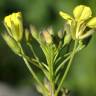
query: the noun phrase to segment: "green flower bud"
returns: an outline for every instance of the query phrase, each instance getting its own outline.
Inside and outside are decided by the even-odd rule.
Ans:
[[[33,38],[37,40],[39,43],[40,41],[40,34],[39,34],[34,26],[30,26],[31,33]]]
[[[64,45],[69,44],[69,43],[71,40],[71,35],[70,34],[66,34],[66,36],[64,38]]]
[[[51,44],[52,43],[52,39],[51,35],[48,31],[44,30],[42,33],[45,41],[47,44]]]
[[[50,27],[47,28],[47,31],[52,35],[54,35],[53,29],[51,25]]]
[[[58,36],[61,40],[64,36],[64,31],[60,30],[58,32]]]
[[[12,37],[5,33],[3,33],[2,36],[5,41],[7,44],[15,54],[20,55],[21,51],[21,50],[18,44]]]
[[[25,38],[28,43],[30,40],[30,33],[28,29],[25,29]]]

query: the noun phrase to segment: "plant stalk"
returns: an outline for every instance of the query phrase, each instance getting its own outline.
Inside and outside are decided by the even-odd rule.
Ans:
[[[23,50],[21,44],[19,42],[20,49],[21,47],[21,52],[22,58],[24,61],[28,69],[33,77],[36,81],[41,87],[44,91],[45,92],[47,93],[48,91],[44,86],[36,75],[32,68],[27,60]]]
[[[75,53],[76,48],[78,43],[76,39],[74,46],[72,53],[71,53],[69,62],[66,69],[64,74],[57,89],[55,93],[55,96],[58,96],[58,94],[60,90],[61,86],[62,87],[64,80],[65,80],[68,73],[73,60]]]

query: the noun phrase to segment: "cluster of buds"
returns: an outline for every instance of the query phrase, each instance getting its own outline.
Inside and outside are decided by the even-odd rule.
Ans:
[[[76,7],[75,8],[73,11],[73,17],[66,13],[62,11],[59,12],[61,13],[59,13],[61,17],[65,20],[66,20],[66,24],[65,29],[67,25],[67,31],[68,29],[67,34],[67,35],[71,35],[70,39],[71,38],[74,40],[78,39],[76,40],[82,40],[90,36],[95,32],[96,26],[96,17],[92,17],[92,12],[90,8],[84,5],[80,5]]]
[[[30,30],[31,29],[32,38],[33,36],[40,44],[42,42],[48,44],[52,44],[53,40],[52,39],[53,32],[52,27],[46,28],[48,29],[42,30],[39,34],[38,32],[34,26],[31,26]]]

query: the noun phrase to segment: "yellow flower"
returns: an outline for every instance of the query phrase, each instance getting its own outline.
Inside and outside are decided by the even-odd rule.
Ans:
[[[67,21],[66,23],[70,25],[70,33],[68,34],[71,34],[72,38],[75,39],[81,39],[81,37],[83,37],[82,40],[83,39],[91,35],[96,31],[94,30],[95,31],[90,31],[90,30],[86,32],[84,31],[86,31],[86,27],[92,28],[92,29],[96,28],[96,17],[92,18],[92,12],[90,8],[90,7],[83,5],[78,5],[80,6],[76,6],[73,11],[73,17],[66,13],[61,11],[59,13],[61,17]]]
[[[22,17],[21,12],[16,12],[18,13],[12,13],[12,14],[5,17],[4,20],[4,24],[10,36],[12,36],[12,39],[13,37],[16,41],[20,41],[22,38],[23,34],[23,30]]]
[[[88,19],[92,16],[92,13],[90,7],[88,7],[84,5],[80,5],[76,7],[75,7],[73,11],[73,13],[74,17],[73,17],[66,13],[61,11],[59,12],[60,16],[66,20],[73,20],[73,19],[78,22],[87,20]]]

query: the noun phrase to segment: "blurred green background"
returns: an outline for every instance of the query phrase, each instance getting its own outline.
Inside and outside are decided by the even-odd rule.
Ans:
[[[96,0],[0,0],[0,27],[1,25],[0,30],[2,33],[3,21],[4,16],[5,16],[13,12],[16,12],[21,11],[23,15],[24,21],[24,26],[27,27],[31,24],[35,25],[36,26],[41,29],[45,28],[50,25],[54,27],[57,31],[63,23],[63,21],[61,17],[58,14],[59,11],[62,10],[71,14],[73,9],[76,5],[83,4],[90,6],[93,12],[93,16],[95,16],[96,14]],[[72,90],[72,96],[96,96],[96,34],[95,32],[90,42],[86,48],[78,54],[77,54],[71,67],[71,69],[68,77],[66,80],[65,86],[70,89]],[[17,86],[23,84],[31,84],[32,79],[26,67],[23,63],[24,63],[20,58],[13,53],[2,39],[0,35],[0,82],[8,83],[9,84],[13,86]]]

